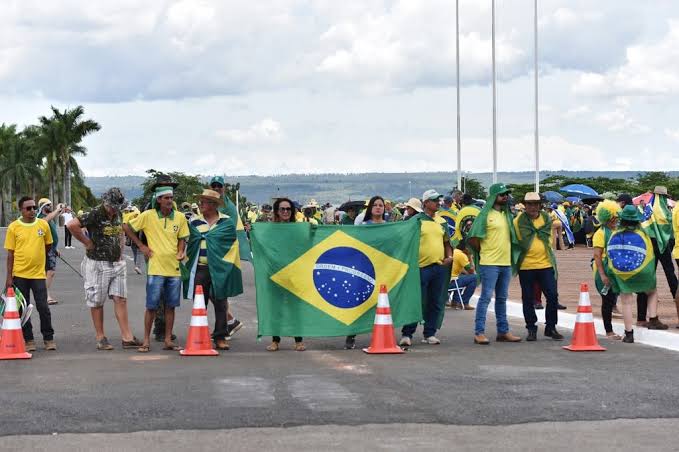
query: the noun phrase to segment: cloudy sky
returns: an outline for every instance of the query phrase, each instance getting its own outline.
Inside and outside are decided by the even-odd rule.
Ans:
[[[295,172],[436,171],[456,169],[455,82],[455,0],[204,0],[144,0],[86,1],[0,0],[0,122],[31,124],[52,105],[63,108],[84,104],[87,115],[101,123],[102,130],[85,141],[90,153],[80,163],[88,176],[141,174],[148,168],[206,174],[279,174]],[[675,0],[539,0],[541,161],[543,169],[679,170],[679,67],[679,3]],[[498,124],[498,170],[505,171],[533,169],[533,0],[497,0]],[[490,0],[460,0],[463,170],[478,172],[491,170],[492,97],[491,90]]]

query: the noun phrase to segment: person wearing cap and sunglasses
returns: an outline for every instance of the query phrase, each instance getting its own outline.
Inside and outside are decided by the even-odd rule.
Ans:
[[[60,255],[58,248],[58,237],[56,220],[64,212],[64,204],[58,204],[56,209],[53,209],[52,201],[47,198],[41,198],[38,202],[38,207],[37,218],[45,220],[49,224],[52,235],[54,241],[47,255],[46,262],[46,282],[48,294],[47,302],[50,305],[58,304],[58,302],[52,295],[50,289],[56,273],[56,267],[57,259]]]
[[[450,238],[446,221],[437,215],[440,200],[442,196],[435,190],[426,190],[422,197],[423,211],[414,217],[412,221],[420,221],[421,226],[419,252],[419,264],[424,323],[423,336],[422,342],[431,345],[436,345],[442,343],[435,335],[441,324],[445,307],[447,283],[450,279],[450,269],[453,258],[453,253],[450,243]],[[417,323],[403,326],[400,345],[407,347],[412,345],[412,337],[416,330]]]
[[[115,316],[120,328],[123,348],[135,348],[142,344],[131,332],[129,327],[127,306],[126,263],[123,256],[124,240],[121,211],[128,204],[123,194],[118,188],[110,188],[102,197],[102,203],[89,211],[81,213],[67,224],[74,238],[85,245],[86,254],[81,264],[81,271],[83,275],[86,303],[90,310],[94,326],[98,350],[112,350],[113,346],[109,342],[104,331],[104,303],[109,298],[113,300]],[[83,228],[87,229],[88,235],[84,235]]]
[[[475,322],[474,343],[482,345],[488,345],[490,341],[485,334],[485,324],[488,307],[494,292],[495,296],[495,312],[497,327],[497,334],[496,341],[501,342],[520,342],[521,338],[512,334],[509,329],[506,311],[506,303],[509,285],[512,275],[518,270],[519,244],[513,224],[513,217],[510,211],[508,202],[510,191],[503,183],[497,183],[490,186],[489,195],[483,208],[476,218],[468,235],[468,243],[474,251],[476,265],[481,281],[481,293],[477,305]]]
[[[40,327],[46,350],[56,350],[50,310],[47,301],[47,293],[45,263],[47,255],[53,243],[51,228],[46,221],[36,218],[36,205],[34,199],[30,197],[22,197],[18,202],[18,206],[21,212],[21,217],[10,224],[7,228],[4,247],[7,251],[7,274],[5,288],[15,287],[24,295],[27,305],[30,301],[30,294],[32,291],[40,319]],[[36,350],[30,317],[22,327],[26,350],[31,352]]]
[[[542,200],[539,194],[535,192],[527,192],[524,197],[524,212],[520,213],[513,222],[520,248],[520,253],[518,259],[518,272],[522,294],[523,313],[528,333],[526,341],[537,341],[537,317],[535,311],[535,293],[534,286],[536,282],[546,297],[546,322],[544,334],[554,340],[563,340],[563,336],[556,329],[558,318],[557,263],[551,244],[552,220],[548,214],[541,210]]]

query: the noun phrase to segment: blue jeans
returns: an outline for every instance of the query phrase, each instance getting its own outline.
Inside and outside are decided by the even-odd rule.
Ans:
[[[485,334],[485,325],[487,309],[494,291],[495,295],[495,312],[497,328],[497,333],[502,334],[507,333],[509,329],[506,312],[506,302],[508,294],[508,289],[512,274],[512,266],[479,265],[479,272],[481,279],[481,294],[478,301],[475,319],[475,335]]]
[[[526,328],[530,331],[537,331],[537,317],[535,311],[535,298],[534,283],[537,282],[546,297],[546,310],[545,314],[546,322],[546,330],[550,330],[554,329],[557,323],[558,313],[558,300],[557,283],[554,274],[553,268],[533,270],[519,270],[519,277],[522,293],[523,312],[526,323]]]
[[[180,305],[181,293],[181,277],[172,277],[153,275],[148,275],[146,285],[146,309],[151,310],[157,310],[162,299],[166,308],[175,308]]]
[[[461,301],[464,305],[468,305],[472,295],[473,295],[477,286],[477,280],[476,275],[472,274],[459,274],[457,281],[457,285],[460,289],[464,289],[462,293],[461,300],[458,291],[453,292],[453,300],[459,303]],[[455,289],[455,283],[451,281],[448,289]]]
[[[443,291],[446,281],[448,267],[441,265],[435,264],[426,267],[420,268],[421,292],[422,302],[423,306],[424,326],[423,334],[425,338],[435,335],[437,329],[439,317],[445,306],[445,299]],[[402,335],[411,338],[415,332],[417,327],[417,323],[404,325],[402,329]]]

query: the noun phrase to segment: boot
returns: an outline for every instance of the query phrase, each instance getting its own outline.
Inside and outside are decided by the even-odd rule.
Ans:
[[[647,328],[651,330],[664,330],[668,329],[668,326],[664,324],[659,320],[658,316],[654,317],[649,318],[649,320],[647,324]]]
[[[537,339],[537,330],[530,329],[528,332],[526,339],[527,342],[536,341]]]
[[[629,331],[626,331],[625,329],[625,336],[622,340],[622,342],[627,343],[634,343],[634,337],[633,330]]]

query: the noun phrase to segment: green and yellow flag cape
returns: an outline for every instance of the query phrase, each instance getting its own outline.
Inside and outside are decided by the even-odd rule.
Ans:
[[[641,225],[650,238],[655,238],[660,252],[663,253],[667,247],[669,242],[673,237],[673,232],[671,214],[667,204],[666,196],[654,194],[652,198],[646,207],[644,213],[644,220]]]
[[[218,209],[220,212],[229,216],[232,220],[236,228],[237,239],[239,247],[240,260],[250,261],[252,260],[251,256],[252,256],[249,239],[248,238],[240,215],[236,206],[227,195],[223,197],[225,206]]]
[[[618,293],[627,293],[648,292],[656,288],[656,271],[654,250],[648,235],[640,228],[633,229],[625,228],[620,228],[611,234],[606,249],[608,261],[608,273],[613,276],[615,285]]]

